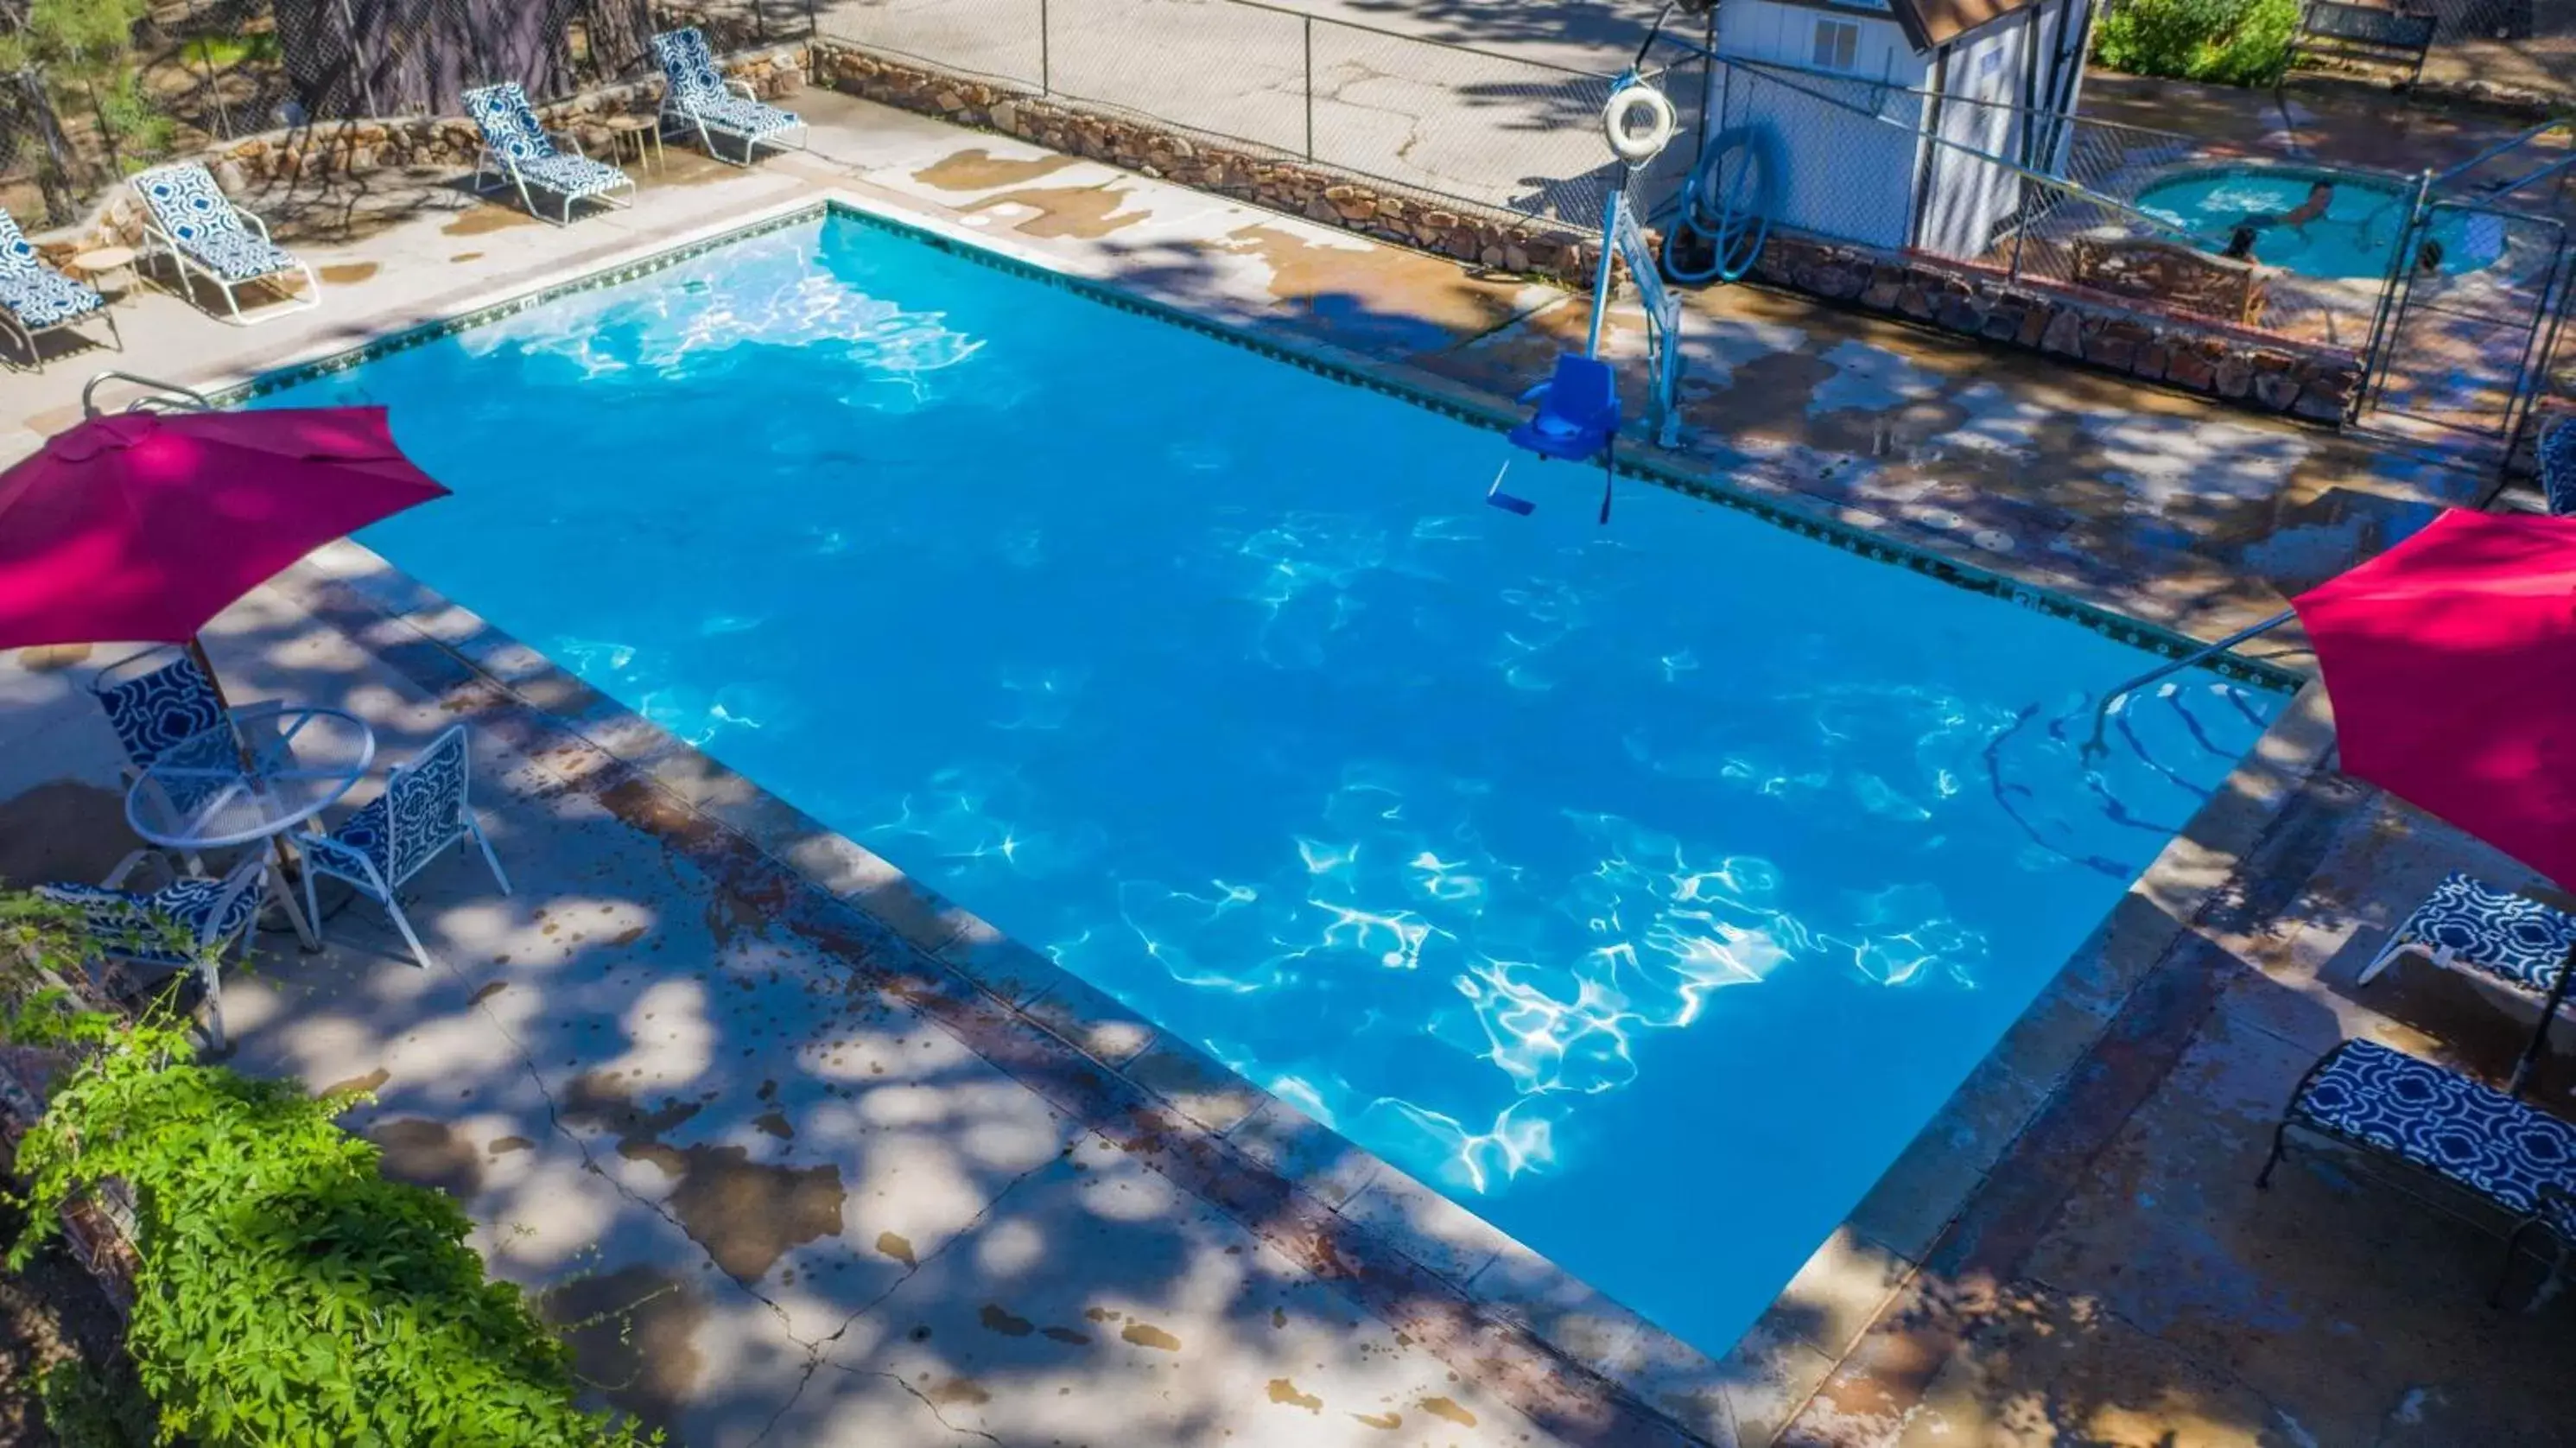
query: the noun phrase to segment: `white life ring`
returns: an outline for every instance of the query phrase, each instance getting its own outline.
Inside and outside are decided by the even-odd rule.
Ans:
[[[1611,150],[1626,164],[1640,165],[1656,156],[1669,144],[1677,128],[1678,116],[1672,102],[1657,89],[1641,81],[1614,90],[1606,102],[1602,120],[1603,133]],[[1638,130],[1632,124],[1634,113],[1641,108],[1645,111],[1646,129]]]

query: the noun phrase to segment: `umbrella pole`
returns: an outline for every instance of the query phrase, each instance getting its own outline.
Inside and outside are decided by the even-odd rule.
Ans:
[[[276,900],[292,924],[300,946],[308,952],[320,950],[320,940],[313,924],[307,921],[294,899],[300,878],[298,865],[281,836],[272,836],[266,844],[273,855]],[[191,635],[184,650],[206,678],[229,725],[232,707],[199,636]],[[248,745],[235,730],[235,742],[245,776],[255,775],[256,765]]]
[[[2508,1081],[2508,1094],[2518,1097],[2545,1047],[2549,1030],[2569,991],[2571,976],[2576,976],[2576,944],[2571,944],[2550,989],[2540,1021]]]

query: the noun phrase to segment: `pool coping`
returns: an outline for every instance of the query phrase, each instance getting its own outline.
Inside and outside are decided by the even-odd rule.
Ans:
[[[1683,1344],[1536,1253],[995,929],[352,541],[324,548],[271,585],[354,639],[454,711],[503,738],[739,895],[779,903],[776,919],[850,962],[861,979],[921,1008],[996,1065],[1244,1225],[1551,1431],[1575,1443],[1768,1443],[1894,1300],[2020,1133],[2064,1087],[2135,988],[2232,881],[2237,863],[2332,744],[2316,689],[2305,689],[2137,881],[1740,1340],[1715,1358]],[[637,253],[221,388],[228,402],[410,347],[579,291],[627,280],[749,237],[840,211],[1032,268],[1104,299],[1490,427],[1512,421],[1471,395],[1431,398],[1378,364],[1311,343],[1295,347],[1131,293],[995,239],[886,214],[865,199],[838,193],[634,249]],[[1799,531],[1853,532],[1693,478],[1680,485]],[[2079,620],[2105,611],[1996,576],[1966,585]],[[1936,573],[1966,566],[1864,533],[1852,551]],[[2120,637],[2170,655],[2197,642],[2111,614]],[[2276,687],[2287,670],[2243,660],[2240,677]]]

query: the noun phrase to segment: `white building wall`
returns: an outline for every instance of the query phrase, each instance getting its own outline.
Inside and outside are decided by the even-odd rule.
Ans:
[[[1929,58],[1913,52],[1893,18],[1861,8],[1782,4],[1772,0],[1728,0],[1718,8],[1718,54],[1791,69],[1779,80],[1888,117],[1892,125],[1792,89],[1747,66],[1728,67],[1712,130],[1748,126],[1766,143],[1777,167],[1775,223],[1816,234],[1890,248],[1906,244],[1911,222],[1921,102],[1906,91],[1925,84]],[[1851,24],[1857,32],[1848,69],[1817,70],[1818,23]]]
[[[1990,155],[2018,162],[2022,143],[2020,98],[2034,28],[2025,10],[1962,38],[1946,48],[1946,64],[1934,71],[1944,99],[1937,106],[1937,132],[1949,145],[1926,144],[1930,153],[1917,247],[1959,260],[1975,260],[1985,252],[1996,229],[2016,211],[2023,185],[2015,171],[1982,158]]]

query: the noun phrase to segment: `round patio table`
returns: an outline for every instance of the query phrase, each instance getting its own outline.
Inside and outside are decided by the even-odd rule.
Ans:
[[[318,938],[295,906],[291,888],[295,867],[281,837],[347,794],[364,777],[376,747],[371,729],[354,715],[337,709],[263,702],[232,710],[228,722],[186,738],[161,755],[128,790],[126,810],[129,825],[145,840],[177,852],[188,853],[266,841],[277,851],[281,874],[274,880],[278,899],[307,947],[318,947]]]

